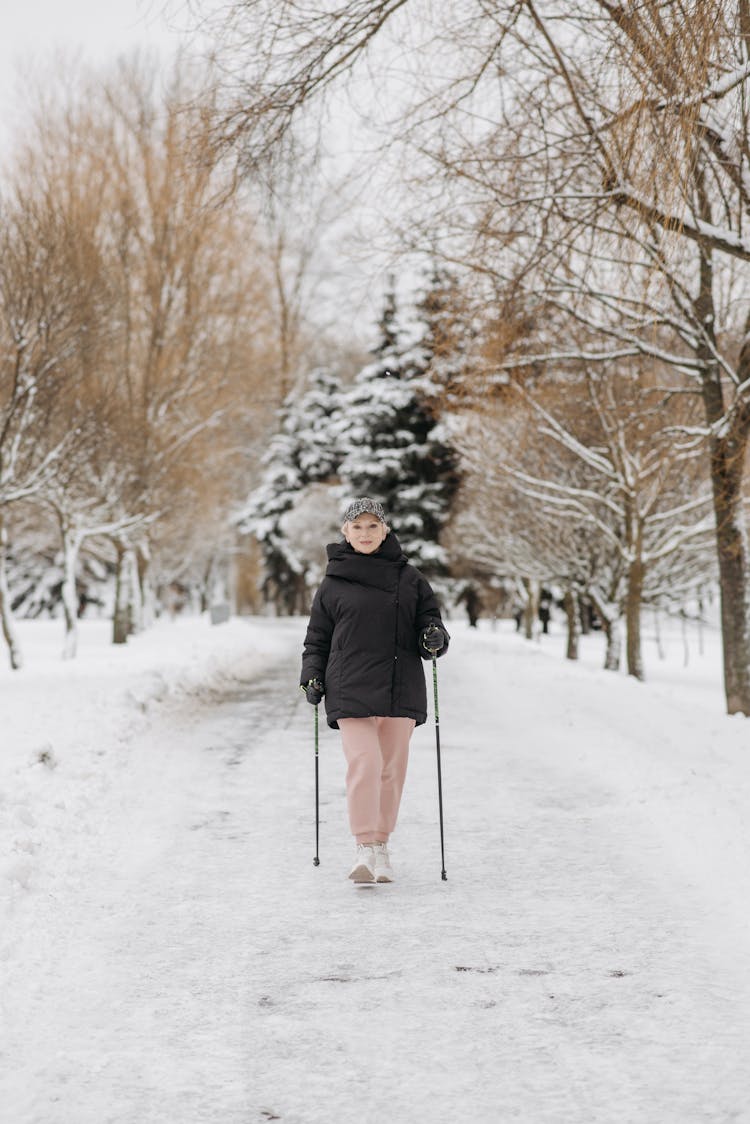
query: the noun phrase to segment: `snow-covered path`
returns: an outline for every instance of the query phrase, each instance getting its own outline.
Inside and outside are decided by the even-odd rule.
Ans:
[[[14,1016],[2,1043],[2,1124],[242,1124],[275,1119],[291,1124],[456,1122],[552,1124],[750,1122],[750,962],[747,806],[750,783],[741,727],[700,701],[687,713],[683,694],[568,665],[511,635],[457,630],[452,652],[440,667],[447,882],[440,879],[434,732],[429,724],[416,732],[394,858],[397,884],[357,890],[345,879],[350,857],[338,736],[321,725],[321,867],[314,868],[312,712],[295,689],[301,623],[271,622],[275,642],[248,684],[226,695],[165,706],[127,748],[113,783],[99,791],[97,814],[50,895],[33,903],[34,928],[14,943],[4,1011]]]

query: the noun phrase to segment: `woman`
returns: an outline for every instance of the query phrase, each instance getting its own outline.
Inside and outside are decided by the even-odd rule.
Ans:
[[[342,531],[344,542],[327,545],[328,562],[326,574],[314,598],[304,646],[301,680],[308,702],[317,705],[325,695],[328,725],[340,729],[347,766],[347,799],[350,827],[358,847],[350,877],[355,883],[394,881],[387,845],[396,824],[407,765],[409,742],[415,726],[425,722],[427,713],[425,678],[420,660],[446,652],[449,640],[433,590],[423,576],[408,562],[379,502],[367,497],[354,500],[345,511]]]

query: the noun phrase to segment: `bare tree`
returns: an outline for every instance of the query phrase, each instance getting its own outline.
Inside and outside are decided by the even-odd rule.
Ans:
[[[619,619],[625,617],[628,673],[643,679],[640,621],[642,604],[648,598],[652,570],[666,561],[685,570],[696,546],[712,535],[711,499],[703,461],[695,448],[676,458],[672,445],[672,430],[689,408],[681,398],[667,402],[639,372],[582,372],[578,389],[570,380],[540,380],[533,388],[515,384],[503,400],[504,419],[479,414],[463,436],[464,457],[482,481],[481,489],[496,490],[506,510],[503,548],[524,576],[561,582],[573,598],[581,591],[593,601],[610,639],[604,665],[617,668]],[[695,586],[706,580],[706,570],[692,574]],[[520,409],[513,404],[513,392],[521,397]],[[496,524],[491,522],[491,538],[495,540]],[[513,517],[508,528],[508,509]]]
[[[100,475],[93,475],[95,460],[90,456],[91,447],[80,443],[75,450],[71,450],[58,466],[54,475],[40,491],[38,498],[53,512],[58,528],[63,561],[63,577],[61,597],[65,627],[63,657],[70,658],[76,656],[78,635],[78,601],[76,579],[81,548],[88,539],[128,534],[142,534],[155,515],[143,515],[137,512],[115,514],[116,508],[121,506],[114,498],[121,483],[115,462],[108,458],[102,463],[103,470]]]
[[[278,408],[324,353],[321,345],[338,319],[337,303],[331,299],[331,277],[337,274],[336,255],[329,243],[349,208],[344,179],[339,175],[334,182],[321,182],[322,155],[308,142],[304,148],[290,135],[270,160],[256,171],[249,184],[251,199],[256,200],[259,219],[258,239],[270,273],[269,313],[278,352],[278,375],[275,381]]]
[[[222,141],[240,151],[247,167],[266,157],[305,108],[368,61],[376,60],[378,79],[385,83],[396,48],[388,29],[397,29],[399,66],[406,51],[421,80],[396,101],[392,129],[426,170],[417,206],[454,219],[446,240],[428,223],[431,245],[441,241],[447,258],[470,247],[478,276],[494,268],[504,281],[547,293],[574,316],[592,317],[592,297],[600,308],[595,326],[609,342],[586,357],[610,360],[627,355],[655,356],[690,374],[703,407],[703,429],[711,474],[721,595],[727,709],[750,715],[750,559],[742,503],[742,484],[750,421],[750,359],[743,301],[721,302],[733,267],[750,259],[750,139],[745,91],[750,69],[750,35],[745,0],[663,5],[659,0],[618,4],[605,0],[520,0],[499,6],[471,0],[440,6],[425,0],[343,0],[311,15],[296,3],[236,0],[218,16],[219,47],[239,95],[220,121]],[[564,363],[567,349],[549,338],[541,354]],[[440,50],[440,67],[419,67]],[[733,275],[746,296],[746,275]],[[623,290],[623,263],[631,279]]]
[[[750,419],[748,406],[750,355],[745,347],[748,249],[743,230],[748,221],[747,115],[742,106],[749,59],[738,6],[731,4],[617,6],[601,3],[561,10],[553,19],[547,5],[522,4],[514,31],[516,70],[508,79],[508,94],[501,120],[473,150],[448,140],[433,155],[456,190],[480,200],[461,235],[472,228],[478,270],[497,269],[496,283],[524,290],[540,320],[554,308],[571,327],[567,332],[548,330],[511,343],[507,369],[550,362],[562,367],[586,361],[608,363],[639,354],[686,376],[703,407],[703,420],[687,432],[704,443],[711,477],[722,610],[725,683],[728,711],[750,713],[750,624],[747,593],[750,574],[742,485]],[[584,354],[568,340],[581,323],[598,335]],[[536,81],[518,63],[527,61]]]
[[[42,207],[21,193],[4,201],[0,218],[0,618],[13,669],[21,666],[21,653],[11,618],[5,561],[9,541],[5,515],[9,504],[40,495],[70,443],[70,435],[56,425],[56,409],[60,399],[66,365],[81,329],[77,314],[80,294],[70,284],[70,260],[76,250],[69,232],[56,210]]]
[[[120,412],[128,431],[126,446],[133,491],[141,510],[163,511],[170,502],[170,484],[192,469],[197,453],[202,449],[210,472],[213,447],[217,471],[225,471],[225,450],[237,455],[240,436],[235,417],[244,410],[269,413],[275,399],[273,381],[268,385],[267,351],[272,319],[267,299],[266,264],[249,210],[213,154],[208,131],[208,109],[194,95],[187,99],[188,76],[178,71],[162,100],[155,95],[156,72],[131,65],[105,88],[110,125],[109,153],[115,172],[112,187],[112,230],[108,258],[119,311],[111,335],[121,385]],[[150,550],[142,550],[140,573],[142,581]],[[123,564],[130,564],[127,549],[118,552]],[[213,441],[200,442],[201,436],[210,432]]]
[[[148,595],[148,569],[154,546],[206,509],[192,502],[202,480],[216,476],[216,509],[203,531],[228,521],[229,509],[245,494],[255,458],[252,447],[268,424],[275,403],[276,349],[268,291],[270,268],[257,236],[254,205],[217,160],[209,135],[211,85],[198,97],[195,78],[178,65],[164,90],[158,69],[147,60],[132,57],[106,76],[84,71],[53,95],[46,87],[13,160],[10,177],[18,195],[2,229],[2,409],[4,453],[0,458],[0,504],[35,496],[55,512],[66,562],[63,600],[70,654],[75,648],[75,570],[82,543],[109,535],[128,580],[119,580],[114,639],[124,640]],[[192,478],[193,496],[182,484]],[[131,604],[121,608],[125,589]]]

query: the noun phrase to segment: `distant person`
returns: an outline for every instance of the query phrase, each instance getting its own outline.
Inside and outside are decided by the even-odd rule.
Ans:
[[[477,590],[473,585],[467,585],[462,593],[457,600],[465,604],[470,627],[476,628],[478,623],[479,615],[481,611],[482,605],[481,599]]]
[[[350,830],[356,841],[356,857],[348,877],[356,883],[393,882],[394,876],[387,845],[396,824],[407,767],[410,738],[416,725],[424,723],[427,715],[425,678],[420,659],[431,659],[431,648],[441,655],[447,650],[450,637],[442,621],[435,594],[426,579],[407,560],[394,533],[388,527],[384,509],[378,501],[365,496],[351,502],[344,513],[342,531],[344,541],[327,545],[328,565],[322,582],[315,595],[304,644],[301,684],[311,705],[325,699],[328,726],[340,729],[347,766],[346,783]]]
[[[551,617],[552,595],[547,591],[543,590],[540,597],[538,612],[538,616],[542,627],[542,634],[549,634],[549,624]]]

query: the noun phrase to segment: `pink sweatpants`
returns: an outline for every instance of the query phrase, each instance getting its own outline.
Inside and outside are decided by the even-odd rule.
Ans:
[[[386,842],[395,827],[407,769],[409,742],[416,723],[413,719],[400,717],[339,718],[344,753],[348,764],[346,780],[348,809],[351,832],[358,842]]]

